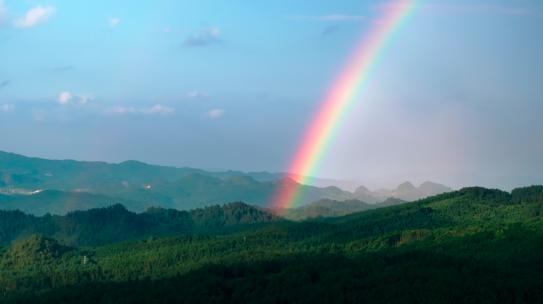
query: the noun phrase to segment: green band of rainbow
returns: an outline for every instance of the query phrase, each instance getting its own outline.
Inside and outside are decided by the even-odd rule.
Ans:
[[[288,170],[293,179],[285,178],[279,187],[272,203],[274,208],[281,209],[290,208],[294,206],[300,194],[300,184],[307,184],[309,176],[313,176],[325,151],[338,127],[343,117],[348,111],[349,107],[355,100],[359,100],[360,93],[366,86],[369,75],[394,32],[414,8],[416,0],[393,0],[385,6],[381,17],[364,36],[341,74],[329,90],[317,114],[311,122]]]

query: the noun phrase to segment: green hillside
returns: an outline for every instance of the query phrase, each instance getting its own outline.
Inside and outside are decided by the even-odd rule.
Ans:
[[[226,209],[238,210],[242,205],[197,212],[208,216],[191,216],[201,226],[210,225],[208,231],[161,237],[147,235],[142,239],[95,247],[71,247],[53,239],[35,236],[17,241],[5,248],[0,259],[0,278],[6,302],[140,303],[160,301],[166,303],[326,303],[335,302],[358,303],[362,302],[383,303],[537,303],[543,300],[543,186],[532,186],[507,192],[481,188],[468,188],[411,203],[366,211],[341,217],[299,222],[271,220],[251,207],[259,224],[247,229],[224,230],[224,225],[235,219],[234,224],[244,223],[244,216]],[[104,222],[113,221],[115,208],[103,210],[113,213],[111,218],[100,216]],[[159,222],[167,223],[170,216],[161,214]],[[20,214],[22,223],[29,217]],[[119,225],[111,225],[112,232]]]

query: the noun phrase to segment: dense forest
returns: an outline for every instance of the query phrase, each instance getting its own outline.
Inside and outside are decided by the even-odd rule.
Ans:
[[[0,231],[4,245],[0,257],[0,286],[4,303],[137,303],[152,302],[175,303],[327,303],[394,302],[417,303],[543,303],[543,186],[532,186],[507,192],[482,188],[467,188],[410,203],[370,210],[339,217],[320,218],[298,222],[284,220],[259,209],[240,203],[195,210],[186,212],[154,208],[142,214],[131,213],[121,206],[71,213],[64,217],[47,216],[36,217],[13,211],[3,212]]]

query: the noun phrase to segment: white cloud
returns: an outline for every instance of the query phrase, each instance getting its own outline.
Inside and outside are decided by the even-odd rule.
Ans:
[[[151,107],[132,107],[118,106],[110,108],[106,112],[107,114],[120,115],[173,115],[175,112],[175,108],[165,106],[158,104]]]
[[[51,6],[45,6],[47,7],[40,6],[31,9],[26,13],[24,17],[17,19],[14,24],[16,27],[23,28],[27,28],[36,26],[47,21],[55,12],[55,8]]]
[[[218,109],[213,109],[209,111],[208,111],[207,115],[208,117],[213,119],[217,119],[223,116],[225,112],[223,109],[220,109],[216,108]]]
[[[68,91],[64,91],[60,93],[57,99],[57,100],[59,104],[64,105],[75,103],[83,105],[93,100],[94,99],[92,95],[85,94],[83,95],[76,95]]]
[[[73,96],[70,92],[66,91],[62,92],[61,92],[58,97],[58,103],[62,105],[64,105],[68,104],[72,101],[73,97]]]
[[[11,112],[15,110],[15,106],[12,104],[0,104],[0,112],[5,113]]]
[[[121,23],[121,19],[117,17],[110,17],[108,20],[108,22],[110,26],[111,28],[112,26],[112,28],[117,26]]]
[[[197,90],[193,90],[186,93],[185,96],[188,99],[193,99],[206,98],[210,96],[207,92]]]
[[[221,41],[221,32],[219,28],[215,27],[206,28],[195,34],[189,35],[183,42],[184,47],[201,47],[210,45]]]
[[[335,22],[344,21],[358,21],[364,19],[364,16],[359,15],[339,14],[328,14],[330,15],[313,16],[301,15],[296,15],[291,17],[294,19],[300,20],[321,21],[326,22],[331,21]]]

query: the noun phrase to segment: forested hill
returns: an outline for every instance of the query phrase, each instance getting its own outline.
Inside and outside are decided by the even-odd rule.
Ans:
[[[74,214],[80,217],[100,218],[92,225],[78,226],[100,235],[102,226],[113,234],[126,232],[124,224],[133,222],[131,218],[163,224],[155,226],[159,236],[169,224],[186,222],[174,219],[188,217],[195,226],[210,225],[212,229],[199,233],[182,233],[163,237],[152,237],[95,247],[77,247],[67,237],[58,241],[54,232],[48,234],[53,237],[34,236],[15,241],[0,252],[0,286],[4,303],[144,303],[148,302],[179,303],[461,303],[543,303],[543,186],[532,186],[507,192],[482,188],[468,188],[415,202],[361,212],[342,217],[294,222],[278,220],[268,214],[241,204],[230,205],[189,213],[161,210],[151,210],[143,215],[134,215],[118,206]],[[225,233],[222,227],[236,227],[245,221],[259,223]],[[20,223],[31,222],[36,218],[18,213]],[[4,233],[19,225],[4,225],[0,230]],[[109,220],[117,224],[108,227]],[[68,225],[59,220],[59,226]],[[68,227],[63,232],[74,231]]]
[[[243,203],[229,203],[221,206],[217,205],[189,211],[180,211],[172,209],[150,208],[145,212],[137,214],[129,211],[123,206],[118,204],[107,207],[88,210],[72,212],[64,216],[55,216],[47,215],[39,217],[28,215],[20,211],[0,211],[0,244],[9,244],[12,240],[20,239],[33,234],[39,234],[54,238],[68,245],[97,245],[141,238],[147,236],[159,236],[179,234],[210,233],[223,233],[239,229],[246,229],[255,224],[271,222],[279,219],[274,215]]]

